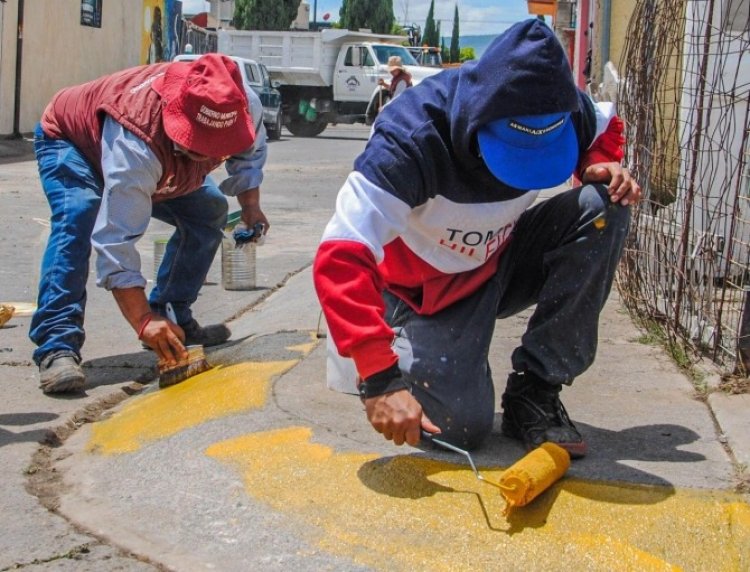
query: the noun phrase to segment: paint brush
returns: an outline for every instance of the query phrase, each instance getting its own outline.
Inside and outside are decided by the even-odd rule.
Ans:
[[[191,377],[208,370],[211,367],[206,360],[204,350],[202,345],[193,345],[185,347],[189,355],[185,360],[180,360],[174,365],[170,366],[159,364],[159,387],[164,388],[177,384]],[[165,306],[168,319],[177,325],[176,315],[171,303],[167,302]]]
[[[199,345],[187,346],[188,357],[183,360],[179,360],[174,366],[165,366],[159,365],[159,388],[165,388],[177,384],[187,379],[205,371],[211,368],[205,357],[203,346]]]

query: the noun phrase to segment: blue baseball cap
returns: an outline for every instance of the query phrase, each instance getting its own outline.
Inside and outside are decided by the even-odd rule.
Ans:
[[[516,189],[523,190],[543,189],[556,186],[566,181],[574,171],[578,161],[578,141],[569,112],[547,114],[511,117],[495,120],[479,128],[478,133],[479,148],[483,159],[491,173],[502,182]]]

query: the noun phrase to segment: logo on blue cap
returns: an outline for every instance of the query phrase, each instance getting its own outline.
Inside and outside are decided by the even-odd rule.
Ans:
[[[478,141],[483,160],[492,174],[503,183],[520,190],[528,190],[549,188],[564,183],[574,171],[578,160],[578,141],[569,113],[554,113],[556,114],[534,115],[498,119],[480,128],[478,132]]]

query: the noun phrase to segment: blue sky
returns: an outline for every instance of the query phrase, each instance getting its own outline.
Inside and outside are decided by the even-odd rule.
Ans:
[[[448,37],[452,31],[454,10],[457,4],[459,12],[459,27],[461,35],[499,34],[513,23],[529,17],[526,0],[435,0],[435,19],[441,21],[441,34]],[[394,15],[399,23],[414,23],[424,27],[431,0],[393,0]],[[307,0],[310,6],[311,19],[314,11],[321,22],[325,13],[329,13],[331,21],[337,21],[341,4],[341,0]],[[183,12],[194,13],[207,10],[208,3],[199,0],[183,0]]]

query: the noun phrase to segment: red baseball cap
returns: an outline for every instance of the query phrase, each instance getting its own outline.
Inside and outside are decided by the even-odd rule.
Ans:
[[[153,87],[164,99],[162,117],[166,134],[177,144],[195,153],[214,158],[230,156],[250,148],[255,141],[255,127],[248,109],[248,102],[241,75],[235,62],[223,55],[210,53],[190,62],[175,62],[168,67],[164,75],[153,82]]]

